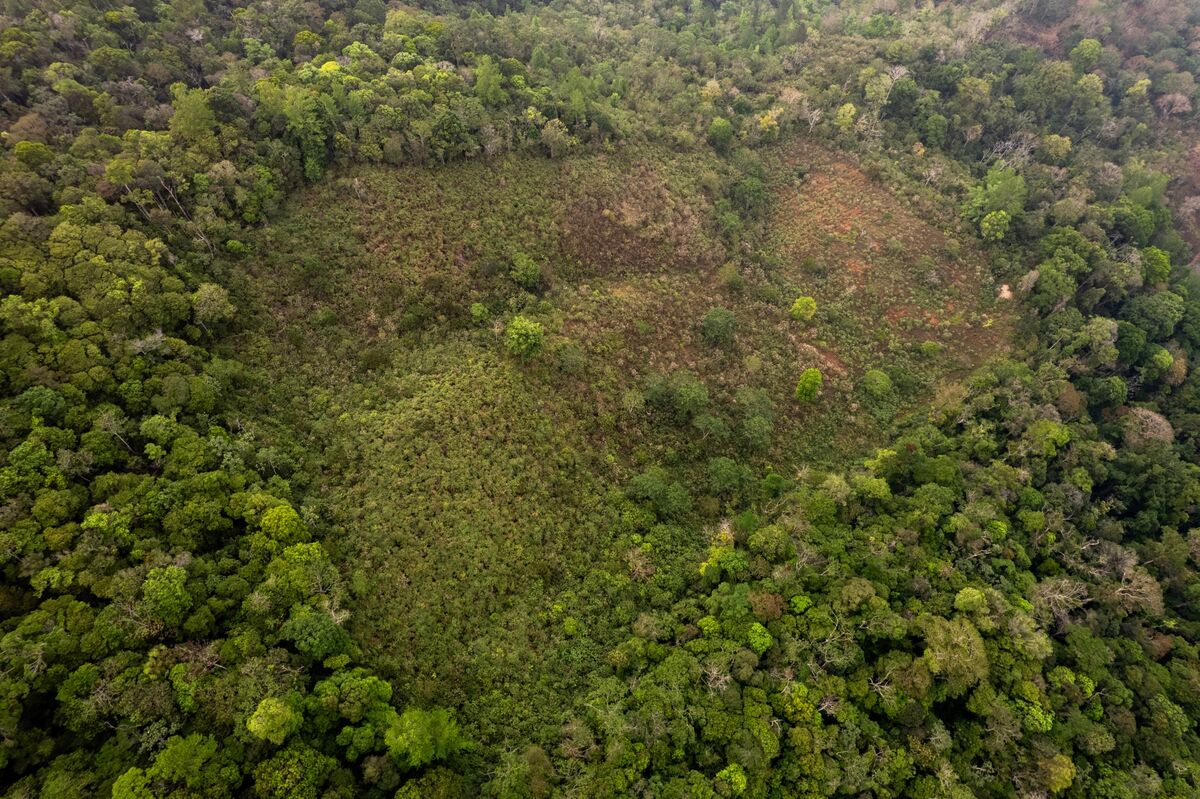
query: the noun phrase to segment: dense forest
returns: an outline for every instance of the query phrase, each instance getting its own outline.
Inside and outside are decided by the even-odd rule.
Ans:
[[[0,792],[6,797],[503,798],[594,797],[1200,798],[1200,148],[1200,0],[413,0],[0,0]]]

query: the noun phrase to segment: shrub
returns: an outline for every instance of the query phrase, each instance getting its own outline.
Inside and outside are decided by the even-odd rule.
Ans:
[[[733,343],[736,320],[731,312],[723,308],[713,308],[707,312],[701,324],[701,333],[708,342],[718,346],[728,346]]]
[[[747,490],[753,481],[753,475],[748,468],[727,457],[717,457],[708,462],[706,471],[709,491],[715,495],[723,497],[732,498],[739,496]]]
[[[505,335],[505,345],[510,353],[524,359],[530,359],[539,352],[543,345],[544,339],[544,329],[541,324],[519,315],[513,318],[508,324]]]
[[[741,425],[742,438],[749,449],[756,452],[765,451],[770,445],[771,439],[774,434],[774,424],[769,417],[759,415],[753,415],[746,418]]]
[[[659,517],[665,519],[676,518],[685,514],[691,509],[691,497],[683,486],[670,480],[665,470],[660,467],[653,467],[631,479],[628,494],[633,499],[647,502]]]
[[[812,256],[805,256],[801,261],[800,265],[801,269],[807,273],[820,277],[825,276],[828,272],[828,267],[826,263]]]
[[[692,423],[693,427],[699,432],[703,440],[719,445],[725,443],[730,435],[730,430],[727,424],[720,418],[708,413],[696,416]]]
[[[817,304],[814,298],[807,296],[801,296],[794,301],[789,312],[792,319],[802,322],[808,322],[813,319],[817,310]]]
[[[580,345],[572,341],[565,341],[554,348],[553,353],[558,370],[564,374],[576,377],[581,377],[586,373],[588,365],[587,357]]]
[[[746,418],[753,416],[762,416],[769,419],[773,418],[775,410],[774,402],[768,392],[762,389],[742,386],[735,391],[735,401]]]
[[[646,401],[645,397],[641,391],[631,388],[624,392],[621,403],[623,410],[627,413],[633,415],[641,412],[645,405]]]
[[[744,279],[739,270],[737,264],[730,262],[726,262],[718,271],[718,277],[720,282],[723,287],[732,292],[740,292],[744,287]]]
[[[680,370],[668,375],[653,375],[647,380],[645,388],[645,401],[662,410],[672,412],[680,422],[687,421],[694,418],[707,408],[709,401],[708,390],[695,374],[686,370]]]
[[[750,175],[739,181],[733,188],[733,198],[736,204],[748,215],[756,218],[766,207],[769,197],[766,187],[762,180],[754,175]]]
[[[819,369],[810,367],[804,370],[801,375],[795,390],[795,397],[798,401],[805,402],[811,402],[816,398],[822,387],[823,383],[823,379],[822,374]]]

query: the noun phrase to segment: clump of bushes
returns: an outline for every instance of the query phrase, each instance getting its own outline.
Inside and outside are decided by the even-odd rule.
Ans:
[[[717,307],[712,309],[707,312],[701,323],[701,333],[705,340],[716,346],[727,347],[733,344],[736,325],[736,317],[726,309]]]
[[[543,280],[543,275],[541,267],[533,258],[522,252],[514,254],[509,272],[510,278],[521,287],[529,291],[534,291],[540,286]]]

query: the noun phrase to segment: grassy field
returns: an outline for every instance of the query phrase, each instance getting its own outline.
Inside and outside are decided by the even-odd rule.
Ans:
[[[497,746],[516,734],[550,742],[569,712],[561,697],[578,693],[630,621],[631,591],[649,591],[705,543],[700,527],[717,522],[724,508],[699,481],[704,457],[726,452],[691,427],[666,420],[643,402],[655,375],[689,370],[708,388],[710,414],[731,429],[727,454],[735,454],[745,404],[752,401],[772,424],[751,465],[759,474],[835,464],[869,448],[895,416],[1004,345],[1009,326],[972,243],[950,239],[843,158],[814,148],[781,145],[764,156],[771,210],[728,246],[716,222],[729,167],[712,156],[641,149],[558,161],[516,156],[437,169],[354,169],[296,196],[241,266],[242,352],[255,352],[260,393],[244,409],[249,424],[300,431],[291,443],[307,505],[346,569],[357,599],[352,631],[369,662],[415,702],[453,705],[478,741]],[[697,513],[685,527],[644,530],[622,492],[633,473],[663,463],[694,489]],[[546,351],[528,364],[502,350],[503,321],[515,312],[535,318],[547,327]],[[717,347],[702,337],[699,321],[711,307],[727,308],[737,320],[733,341]],[[826,389],[812,406],[791,398],[797,377],[808,366],[822,369]],[[534,292],[520,290],[507,274],[517,252],[542,265],[542,279]],[[885,370],[896,390],[886,398],[863,396],[860,379],[870,369]],[[787,310],[798,295],[813,295],[819,311],[809,324],[791,320]],[[635,532],[654,542],[648,558],[630,549]]]

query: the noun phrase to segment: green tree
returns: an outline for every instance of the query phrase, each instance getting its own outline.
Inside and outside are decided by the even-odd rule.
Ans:
[[[719,457],[710,460],[706,468],[709,491],[716,496],[735,498],[744,494],[749,488],[753,481],[753,475],[748,468],[727,457]]]
[[[792,304],[789,312],[792,319],[802,322],[810,322],[814,317],[817,310],[817,304],[814,298],[807,296],[799,296]]]
[[[806,403],[811,402],[816,398],[822,388],[823,380],[822,374],[819,369],[810,367],[802,372],[795,389],[795,397],[798,401]]]
[[[277,105],[286,119],[288,132],[302,153],[304,174],[308,180],[315,181],[321,176],[328,154],[328,119],[332,112],[329,99],[320,97],[313,91],[305,87],[290,84],[280,89],[269,89],[265,98],[270,105]],[[260,93],[267,89],[260,83]]]
[[[229,292],[223,287],[210,283],[202,283],[192,295],[193,316],[197,323],[206,331],[210,331],[210,325],[215,327],[231,319],[235,313],[235,308],[229,298]]]
[[[668,376],[654,374],[647,382],[645,397],[649,403],[664,410],[670,411],[678,422],[686,422],[694,419],[708,408],[710,399],[707,387],[693,372],[686,370],[679,370]]]
[[[292,608],[289,619],[280,630],[281,635],[294,643],[297,650],[314,662],[320,663],[332,657],[350,652],[354,647],[349,635],[328,612],[305,605],[297,605]]]
[[[507,325],[505,333],[505,345],[509,352],[523,359],[529,359],[536,355],[542,348],[544,339],[544,329],[541,324],[518,314]]]
[[[708,140],[712,146],[719,151],[724,152],[728,150],[733,138],[734,133],[733,126],[730,121],[722,117],[715,117],[710,123],[708,130]]]
[[[214,131],[216,127],[216,117],[209,106],[206,92],[200,89],[188,88],[182,84],[172,85],[173,106],[174,110],[169,123],[169,129],[173,137],[186,144],[210,143],[215,145]]]
[[[142,586],[142,596],[146,604],[155,617],[172,627],[178,626],[193,603],[193,599],[186,586],[187,578],[186,570],[178,566],[168,566],[149,570]]]
[[[647,502],[659,518],[666,519],[673,519],[681,517],[690,511],[692,503],[691,496],[681,484],[672,480],[662,467],[654,466],[635,476],[630,482],[628,493],[631,498]]]
[[[171,789],[156,793],[160,795],[182,794],[186,792],[173,790],[178,786],[186,787],[191,795],[216,798],[229,795],[230,791],[241,782],[241,773],[229,750],[223,749],[217,740],[211,736],[196,733],[185,736],[175,736],[170,738],[155,758],[153,764],[145,773],[151,784],[171,785]]]
[[[966,206],[967,212],[972,219],[981,224],[984,218],[996,212],[1004,212],[1010,221],[1016,221],[1020,219],[1024,211],[1027,195],[1025,179],[1012,168],[993,166],[989,170],[982,183],[974,186],[969,190]],[[999,224],[998,220],[1003,217],[994,217],[994,224]]]
[[[1072,149],[1072,140],[1066,136],[1055,134],[1047,134],[1042,137],[1039,145],[1040,149],[1047,159],[1052,163],[1060,163],[1066,159]]]
[[[954,605],[957,610],[968,613],[973,613],[984,609],[987,605],[986,598],[983,592],[976,588],[972,587],[967,587],[960,590],[955,597]]]
[[[562,120],[555,118],[547,121],[540,130],[540,139],[549,152],[552,158],[558,158],[565,154],[578,144],[577,139],[572,135]]]
[[[844,132],[848,132],[853,128],[857,118],[858,110],[856,106],[852,103],[847,102],[839,107],[836,112],[834,121],[836,126]]]
[[[287,700],[277,697],[267,697],[260,701],[256,709],[246,722],[247,729],[257,738],[268,741],[278,746],[290,735],[298,730],[303,722],[303,716]]]
[[[396,763],[406,768],[415,769],[446,758],[466,748],[469,742],[461,735],[457,724],[446,709],[436,708],[429,711],[418,709],[409,709],[399,716],[394,724],[386,733],[386,743],[389,753]]]
[[[308,745],[301,743],[293,743],[270,758],[262,761],[253,769],[254,794],[261,799],[317,799],[322,795],[320,791],[338,767],[337,760],[322,754]]]
[[[980,221],[980,233],[984,240],[995,242],[1001,241],[1007,237],[1010,228],[1011,218],[1010,214],[1004,210],[998,210],[987,213]]]
[[[284,503],[267,509],[262,515],[260,525],[262,532],[272,541],[285,547],[304,542],[308,537],[307,528],[299,515],[291,505]]]
[[[478,60],[475,71],[475,93],[486,106],[497,107],[507,104],[509,97],[503,87],[504,77],[499,67],[489,55],[482,55]]]
[[[931,673],[945,680],[947,696],[958,697],[988,676],[989,664],[983,640],[975,626],[962,616],[949,621],[938,617],[927,617],[924,621],[926,646],[923,658]]]
[[[1178,295],[1170,291],[1163,290],[1137,296],[1125,306],[1124,315],[1127,320],[1145,332],[1151,341],[1162,341],[1170,337],[1183,318],[1185,305],[1183,299]]]
[[[744,177],[735,184],[733,190],[733,198],[745,214],[752,218],[757,218],[764,212],[769,201],[769,195],[762,179],[756,175],[751,174]]]
[[[755,622],[750,625],[747,634],[747,642],[756,654],[762,655],[775,642],[769,631],[761,623]]]
[[[748,780],[743,768],[740,764],[734,763],[726,766],[716,776],[716,783],[718,788],[724,796],[737,797],[743,795],[748,787]]]
[[[1153,286],[1165,284],[1169,278],[1171,266],[1169,253],[1157,247],[1147,247],[1141,251],[1144,283]]]
[[[1102,53],[1102,46],[1100,42],[1091,38],[1084,38],[1070,51],[1069,58],[1076,71],[1080,73],[1089,72],[1095,68]]]

